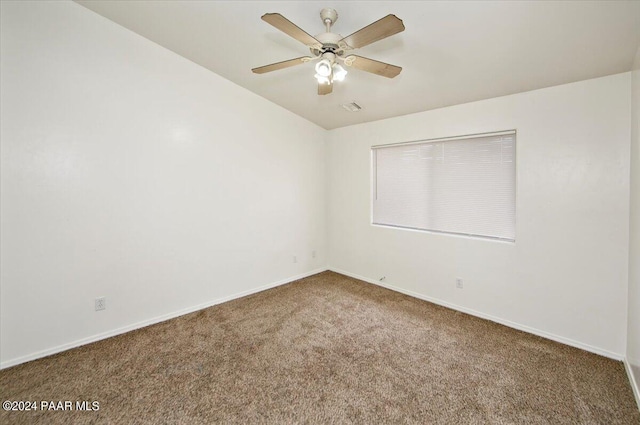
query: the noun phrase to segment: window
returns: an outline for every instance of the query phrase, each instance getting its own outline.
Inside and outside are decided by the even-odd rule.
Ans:
[[[516,136],[515,131],[390,145],[374,146],[372,150],[373,184],[373,224],[515,241],[515,191],[516,187],[515,148]]]

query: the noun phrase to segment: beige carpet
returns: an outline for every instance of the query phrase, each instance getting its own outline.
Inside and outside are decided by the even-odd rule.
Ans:
[[[482,320],[327,271],[293,283],[100,342],[1,371],[0,384],[1,400],[99,401],[99,411],[0,412],[0,423],[108,423],[117,424],[144,423],[299,423],[330,424],[347,423],[486,424],[640,424],[640,416],[621,363]]]

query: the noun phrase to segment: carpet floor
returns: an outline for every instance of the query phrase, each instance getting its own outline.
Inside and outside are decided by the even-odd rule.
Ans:
[[[72,401],[74,411],[1,411],[1,424],[107,423],[112,424],[158,423],[325,424],[353,423],[366,424],[640,424],[640,412],[636,405],[622,363],[413,298],[331,272],[325,272],[295,282],[102,341],[0,371],[1,400]],[[76,411],[75,401],[99,402],[98,411]]]

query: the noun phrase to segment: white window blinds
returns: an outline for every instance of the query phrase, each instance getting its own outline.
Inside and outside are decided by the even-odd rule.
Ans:
[[[373,224],[511,240],[515,240],[515,207],[516,185],[515,152],[515,132],[503,132],[488,135],[468,136],[443,140],[373,147],[372,151],[373,171]]]

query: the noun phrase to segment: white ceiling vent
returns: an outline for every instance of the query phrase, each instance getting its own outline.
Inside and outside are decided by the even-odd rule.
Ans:
[[[362,109],[362,107],[356,103],[354,102],[349,103],[340,105],[346,110],[350,112],[356,112]]]

